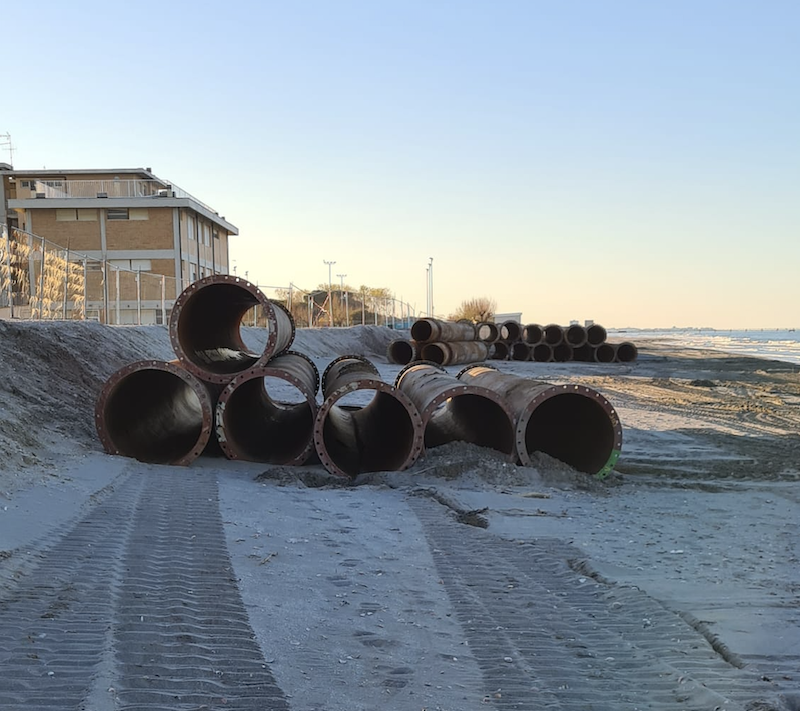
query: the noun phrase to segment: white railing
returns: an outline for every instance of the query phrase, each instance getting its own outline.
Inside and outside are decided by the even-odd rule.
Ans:
[[[35,195],[50,199],[55,198],[95,198],[99,197],[116,198],[150,198],[169,197],[189,199],[203,207],[210,212],[218,214],[215,210],[186,191],[175,185],[164,181],[148,179],[120,180],[37,180],[31,189]]]

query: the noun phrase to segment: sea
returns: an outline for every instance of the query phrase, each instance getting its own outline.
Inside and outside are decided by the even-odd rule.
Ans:
[[[608,340],[617,342],[625,340],[635,343],[637,339],[659,338],[673,341],[683,346],[693,348],[709,348],[730,353],[800,364],[800,330],[790,329],[759,329],[737,330],[697,329],[683,329],[673,328],[652,330],[634,329],[608,329]]]

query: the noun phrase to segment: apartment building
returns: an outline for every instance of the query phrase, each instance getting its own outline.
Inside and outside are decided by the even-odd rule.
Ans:
[[[0,164],[0,224],[6,223],[17,239],[25,239],[27,233],[41,237],[62,248],[70,260],[82,259],[87,273],[85,307],[88,316],[109,323],[161,323],[179,294],[191,282],[208,275],[229,272],[229,236],[238,234],[237,228],[212,208],[169,181],[158,178],[149,168],[102,170],[16,170],[7,164]]]

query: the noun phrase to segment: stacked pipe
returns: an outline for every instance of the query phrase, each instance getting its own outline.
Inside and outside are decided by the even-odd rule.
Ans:
[[[523,325],[513,321],[504,323],[500,330],[500,340],[506,344],[505,352],[501,349],[496,349],[494,358],[502,360],[532,361],[539,362],[566,362],[573,361],[607,363],[619,362],[626,363],[635,361],[638,356],[638,350],[632,342],[608,343],[606,329],[597,323],[582,327],[576,323],[565,327],[555,323],[544,325],[534,323]]]
[[[582,386],[555,386],[502,375],[484,366],[467,368],[457,376],[446,373],[442,363],[416,362],[406,365],[392,385],[382,381],[376,367],[362,356],[344,355],[330,362],[321,378],[311,358],[290,348],[294,338],[294,324],[287,310],[269,300],[249,281],[226,275],[215,275],[191,284],[175,302],[168,330],[177,359],[136,361],[118,370],[105,382],[95,407],[96,428],[106,451],[154,463],[184,465],[215,449],[229,458],[288,465],[301,465],[316,455],[329,473],[351,478],[363,472],[400,470],[411,466],[427,448],[461,440],[499,451],[510,460],[530,465],[533,452],[544,452],[588,473],[604,477],[617,458],[621,441],[621,427],[611,405],[598,393]],[[421,344],[438,346],[448,364],[478,354],[483,361],[503,337],[517,344],[525,330],[510,321],[500,325],[438,322],[427,318],[416,330]],[[241,330],[244,316],[254,308],[268,326],[265,347],[253,351],[243,342]],[[323,402],[316,404],[321,379]]]
[[[486,322],[475,323],[465,320],[454,322],[428,318],[415,320],[410,329],[411,340],[397,339],[388,345],[387,356],[390,362],[401,365],[407,365],[414,362],[425,361],[441,365],[453,365],[480,362],[495,356],[497,342],[499,335],[499,329],[494,323]],[[501,350],[505,353],[505,348],[501,344]]]

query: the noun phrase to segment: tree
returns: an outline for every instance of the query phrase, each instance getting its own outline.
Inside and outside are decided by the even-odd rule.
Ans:
[[[463,301],[453,314],[448,317],[450,321],[457,321],[461,319],[467,319],[475,322],[486,321],[492,321],[496,312],[496,301],[487,297],[476,297]]]

